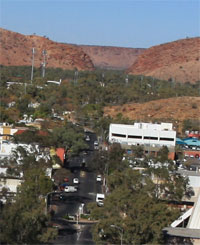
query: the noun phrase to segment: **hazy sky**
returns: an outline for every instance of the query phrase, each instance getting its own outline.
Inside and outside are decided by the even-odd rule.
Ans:
[[[41,36],[46,36],[55,41],[78,44],[114,46],[141,48],[146,48],[163,43],[169,42],[188,37],[193,37],[200,36],[200,0],[121,0],[0,0],[0,27],[27,35],[35,33]]]

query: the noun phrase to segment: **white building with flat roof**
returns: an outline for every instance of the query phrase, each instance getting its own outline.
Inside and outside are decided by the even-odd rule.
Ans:
[[[175,147],[176,139],[176,131],[173,130],[173,125],[170,123],[153,124],[151,123],[134,123],[133,125],[117,124],[110,124],[109,133],[109,142],[112,143],[116,142],[117,143],[129,145],[149,145],[155,147],[159,147],[166,146],[169,148],[173,148]]]

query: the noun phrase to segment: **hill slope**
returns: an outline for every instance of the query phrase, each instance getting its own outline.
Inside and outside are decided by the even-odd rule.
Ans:
[[[143,53],[145,49],[139,48],[125,48],[121,47],[101,46],[97,46],[81,45],[81,47],[85,53],[87,53],[90,57],[95,67],[109,69],[120,69],[118,70],[126,69],[132,65],[136,60],[138,56],[139,55]]]
[[[137,103],[125,104],[121,106],[117,106],[107,107],[104,108],[104,116],[109,115],[115,117],[119,113],[128,118],[132,120],[143,121],[159,120],[166,121],[173,121],[173,122],[177,121],[181,124],[184,120],[189,119],[195,119],[199,120],[200,110],[200,97],[189,97],[180,97],[164,99],[152,101],[144,103]]]
[[[47,38],[34,35],[27,36],[0,28],[0,64],[7,66],[31,66],[32,52],[32,48],[35,47],[35,60],[34,65],[38,68],[41,64],[43,59],[42,55],[42,51],[45,49],[47,52],[47,67],[57,67],[65,69],[72,69],[76,68],[79,70],[90,70],[94,69],[93,63],[88,55],[78,46],[67,44],[63,44],[51,41]]]
[[[145,50],[138,58],[136,62],[127,70],[128,73],[133,74],[140,74],[153,77],[160,78],[165,80],[172,79],[176,81],[188,82],[194,82],[200,80],[200,38],[187,38],[189,39],[184,39],[173,42],[155,46]]]

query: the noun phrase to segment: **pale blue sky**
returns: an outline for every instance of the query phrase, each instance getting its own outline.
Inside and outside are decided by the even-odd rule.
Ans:
[[[29,0],[0,0],[0,27],[27,35],[35,33],[41,36],[46,36],[55,41],[78,44],[100,45],[111,46],[131,47],[136,48],[146,48],[163,43],[169,42],[188,37],[193,37],[200,36],[200,0],[120,0]]]

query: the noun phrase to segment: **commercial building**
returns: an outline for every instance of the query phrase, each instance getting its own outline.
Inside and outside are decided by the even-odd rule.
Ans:
[[[121,148],[130,149],[132,145],[140,145],[144,146],[145,153],[152,153],[156,154],[162,146],[167,146],[169,150],[171,159],[174,159],[174,152],[176,141],[176,131],[173,130],[173,125],[170,123],[153,124],[151,123],[134,123],[133,125],[117,124],[110,124],[109,133],[109,143],[119,143],[123,146]]]

